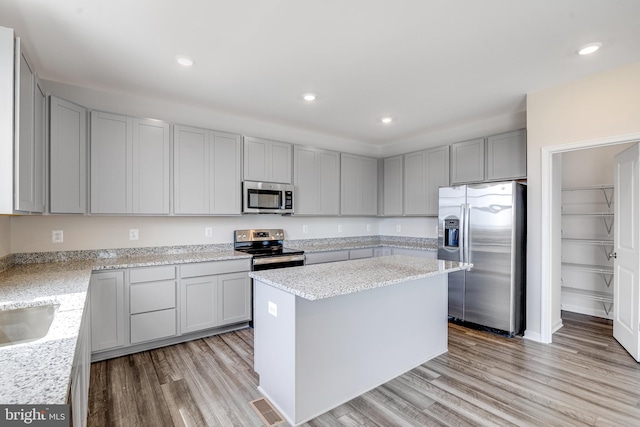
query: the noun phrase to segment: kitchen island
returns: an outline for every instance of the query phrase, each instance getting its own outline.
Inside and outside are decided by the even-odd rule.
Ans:
[[[435,260],[405,256],[390,256],[249,273],[254,279],[254,368],[260,377],[259,389],[292,425],[299,425],[396,377],[447,351],[447,273],[471,268],[471,264]]]

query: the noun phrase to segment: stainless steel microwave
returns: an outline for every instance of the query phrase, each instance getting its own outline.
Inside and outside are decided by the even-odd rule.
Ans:
[[[242,199],[243,213],[252,213],[293,214],[294,186],[289,184],[284,184],[264,182],[244,181],[242,188]]]

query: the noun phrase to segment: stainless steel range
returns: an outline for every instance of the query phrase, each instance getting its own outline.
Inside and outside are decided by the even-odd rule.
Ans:
[[[234,249],[243,252],[253,255],[252,262],[252,270],[255,271],[279,268],[291,267],[304,265],[305,258],[304,251],[284,248],[283,244],[284,238],[284,231],[281,229],[252,229],[250,230],[236,230],[234,233]]]

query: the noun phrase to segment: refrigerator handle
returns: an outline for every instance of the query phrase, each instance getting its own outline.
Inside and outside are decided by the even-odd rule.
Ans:
[[[464,262],[470,262],[470,238],[469,234],[470,230],[470,206],[467,204],[465,204],[465,212],[464,231],[463,236],[464,234],[464,241],[463,246],[464,252]]]
[[[460,214],[459,219],[460,217],[459,230],[459,240],[460,244],[459,253],[459,262],[465,262],[466,230],[466,205],[461,203],[460,208]]]

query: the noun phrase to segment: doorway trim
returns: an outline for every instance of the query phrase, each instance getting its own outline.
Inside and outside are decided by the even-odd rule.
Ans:
[[[541,208],[542,222],[541,226],[542,232],[541,248],[542,252],[541,263],[541,294],[540,315],[541,323],[540,340],[544,343],[552,343],[553,326],[552,322],[553,318],[552,313],[553,304],[552,297],[554,284],[560,284],[560,277],[554,277],[553,262],[561,263],[561,254],[553,253],[554,239],[560,239],[560,234],[554,233],[552,216],[556,209],[561,209],[561,206],[554,206],[554,193],[561,190],[561,182],[555,182],[553,178],[553,155],[577,150],[602,147],[640,141],[640,132],[633,133],[549,146],[542,147],[541,160],[541,187],[542,193]]]

